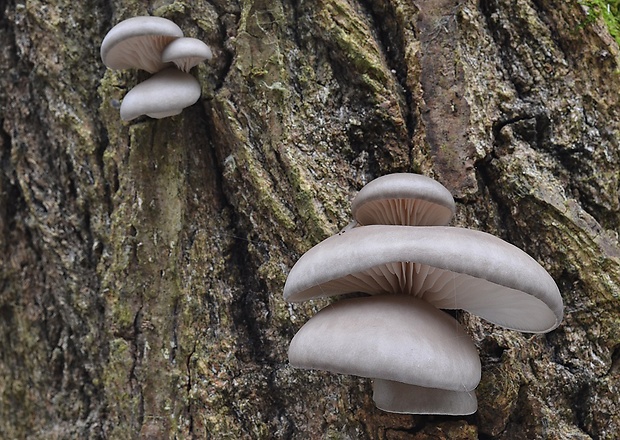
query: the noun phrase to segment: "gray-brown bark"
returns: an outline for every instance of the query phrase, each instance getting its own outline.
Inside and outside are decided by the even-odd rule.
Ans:
[[[0,24],[0,256],[0,438],[357,438],[361,439],[440,438],[613,438],[620,429],[620,218],[618,48],[601,22],[589,23],[578,1],[318,0],[313,2],[243,1],[72,2],[58,0],[3,3]],[[526,335],[498,328],[463,313],[458,315],[477,343],[484,363],[477,415],[460,418],[390,415],[374,408],[367,379],[295,370],[287,365],[286,350],[293,333],[326,302],[286,305],[281,294],[287,271],[302,253],[349,222],[351,196],[372,178],[395,171],[414,171],[435,177],[452,191],[458,203],[456,225],[489,231],[526,250],[556,278],[566,303],[565,323],[549,335]],[[123,18],[147,14],[164,16],[213,47],[214,60],[193,70],[204,91],[201,100],[178,116],[158,121],[145,118],[122,124],[117,107],[126,91],[145,77],[145,73],[107,71],[99,60],[98,46],[108,29]]]

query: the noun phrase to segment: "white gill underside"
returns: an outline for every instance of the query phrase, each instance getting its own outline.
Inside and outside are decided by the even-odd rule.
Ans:
[[[174,64],[181,70],[186,73],[190,71],[193,67],[200,63],[203,59],[204,58],[198,57],[184,57],[177,60],[173,60]]]
[[[419,226],[420,225],[433,225],[444,224],[437,220],[447,208],[441,207],[433,203],[422,200],[396,199],[387,199],[379,202],[375,202],[376,209],[373,209],[372,216],[375,219],[374,224]],[[364,218],[371,214],[364,214]]]
[[[373,295],[382,294],[405,294],[420,298],[440,309],[462,309],[481,317],[488,321],[510,329],[532,332],[545,332],[557,325],[557,316],[542,300],[522,291],[502,286],[487,280],[468,275],[435,268],[424,264],[408,262],[396,262],[382,265],[318,285],[317,288],[326,292],[359,292]]]
[[[143,66],[144,69],[151,73],[155,73],[163,69],[169,63],[163,63],[161,60],[161,54],[164,48],[177,37],[163,36],[153,36],[150,43],[145,42],[145,40],[138,37],[132,38],[123,43],[122,42],[126,58],[130,59],[137,60],[137,65]],[[132,44],[128,44],[131,39]]]
[[[334,281],[323,284],[323,288],[339,290],[357,291],[372,294],[388,294],[392,293],[412,295],[423,299],[437,307],[447,309],[462,308],[458,297],[465,292],[471,292],[491,294],[497,290],[497,285],[471,276],[435,268],[427,265],[409,262],[396,262],[374,267],[364,272],[352,274]]]

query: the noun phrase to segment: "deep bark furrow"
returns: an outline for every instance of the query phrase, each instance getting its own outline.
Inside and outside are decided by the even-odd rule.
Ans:
[[[464,439],[581,438],[613,439],[620,428],[620,243],[620,180],[618,47],[601,20],[589,22],[581,2],[553,0],[374,0],[159,2],[33,1],[0,5],[0,310],[0,438],[201,438],[278,439],[335,438],[460,438]],[[439,179],[458,200],[454,225],[488,231],[524,249],[554,276],[566,302],[564,323],[548,335],[525,335],[490,325],[464,312],[457,315],[479,348],[483,365],[476,415],[456,418],[398,415],[375,409],[369,379],[291,368],[287,360],[288,345],[295,332],[329,301],[286,304],[281,294],[289,269],[303,253],[350,222],[350,200],[365,183],[382,174],[414,170]],[[150,14],[173,19],[187,35],[206,40],[215,58],[191,70],[204,91],[199,102],[173,118],[120,121],[119,105],[128,90],[149,76],[142,71],[112,71],[101,64],[98,45],[109,28],[126,17]]]

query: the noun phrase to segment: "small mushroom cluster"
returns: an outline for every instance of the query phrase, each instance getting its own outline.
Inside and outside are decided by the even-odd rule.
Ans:
[[[535,260],[518,248],[492,235],[479,231],[447,226],[455,211],[455,203],[449,191],[433,179],[416,174],[398,173],[378,178],[362,188],[352,203],[354,225],[323,241],[304,254],[289,272],[284,289],[284,299],[293,302],[357,292],[370,296],[338,300],[316,314],[294,336],[288,351],[291,366],[373,378],[373,400],[381,410],[400,413],[464,415],[476,412],[477,402],[474,390],[479,383],[481,371],[479,356],[471,338],[454,318],[439,309],[462,309],[505,328],[534,333],[548,332],[558,326],[563,316],[563,302],[554,280]]]
[[[149,16],[138,16],[123,21],[114,26],[105,37],[101,45],[101,60],[110,69],[127,69],[131,68],[142,69],[154,75],[140,84],[127,93],[121,104],[120,113],[123,120],[128,121],[145,114],[158,119],[178,114],[185,108],[195,103],[201,95],[200,83],[188,73],[190,69],[201,62],[212,58],[212,52],[204,42],[194,38],[184,37],[182,30],[173,22],[165,18]]]

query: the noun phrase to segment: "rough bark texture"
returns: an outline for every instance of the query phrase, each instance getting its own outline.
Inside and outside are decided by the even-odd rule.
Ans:
[[[589,21],[577,0],[395,0],[115,1],[1,1],[0,36],[0,438],[7,439],[93,438],[332,439],[544,439],[613,439],[620,430],[620,173],[620,87],[618,47],[602,23]],[[550,334],[533,336],[500,329],[463,313],[458,316],[475,339],[484,363],[477,414],[461,418],[390,415],[373,408],[369,383],[364,379],[291,369],[287,363],[287,346],[295,331],[326,302],[287,305],[281,296],[288,270],[305,251],[349,222],[351,196],[372,178],[395,171],[413,171],[435,177],[452,191],[459,204],[453,224],[491,232],[522,248],[540,262],[557,281],[566,304],[564,324]],[[192,70],[202,85],[202,99],[178,116],[158,121],[147,118],[121,123],[117,106],[128,89],[147,76],[143,72],[106,70],[99,60],[99,45],[107,30],[122,19],[147,13],[172,19],[188,34],[212,46],[215,60]]]

